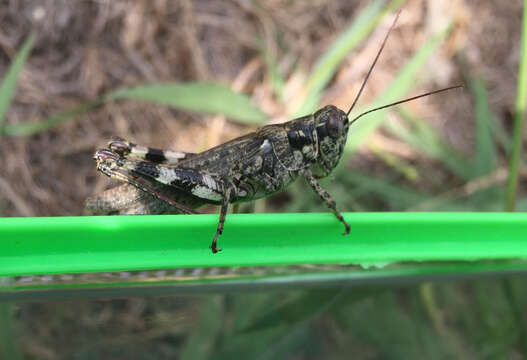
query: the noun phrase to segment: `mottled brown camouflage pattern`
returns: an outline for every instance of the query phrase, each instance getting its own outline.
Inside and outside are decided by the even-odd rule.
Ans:
[[[218,204],[222,206],[218,228],[211,247],[213,252],[218,252],[216,242],[223,229],[228,204],[255,200],[281,191],[300,176],[306,179],[346,228],[345,233],[349,233],[349,226],[336,209],[335,203],[315,179],[329,175],[340,159],[347,137],[349,123],[347,114],[333,106],[326,106],[312,115],[303,117],[281,124],[265,126],[250,134],[237,138],[198,154],[172,152],[136,145],[117,138],[110,141],[107,149],[97,151],[95,155],[98,169],[112,178],[123,181],[151,195],[145,196],[128,191],[129,201],[113,201],[113,197],[121,195],[119,190],[88,200],[93,212],[119,207],[116,213],[134,213],[138,211],[167,213],[168,209],[158,204],[159,199],[184,213],[192,213],[194,209],[205,203]],[[124,204],[119,206],[105,203]]]

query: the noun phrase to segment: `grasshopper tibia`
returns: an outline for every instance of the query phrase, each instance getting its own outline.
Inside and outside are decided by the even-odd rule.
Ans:
[[[331,197],[329,193],[324,189],[320,185],[311,172],[311,171],[306,169],[301,172],[302,176],[307,180],[309,184],[312,188],[326,204],[328,208],[332,211],[336,218],[344,225],[345,229],[344,235],[349,235],[351,227],[345,220],[341,214],[336,207],[336,203]]]

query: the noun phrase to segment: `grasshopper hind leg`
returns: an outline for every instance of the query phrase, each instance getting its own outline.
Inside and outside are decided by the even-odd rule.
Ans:
[[[333,213],[338,220],[345,226],[345,231],[342,235],[349,235],[351,227],[346,221],[336,207],[336,203],[331,197],[329,193],[324,189],[322,187],[318,182],[313,175],[310,170],[305,170],[301,173],[308,182],[312,188],[320,197],[324,201],[328,207]]]
[[[108,148],[112,151],[123,157],[128,157],[133,159],[144,160],[157,164],[176,164],[189,158],[195,155],[194,153],[189,153],[166,150],[139,145],[133,143],[118,137],[113,137],[108,143]]]
[[[113,179],[121,181],[129,184],[148,194],[150,194],[172,206],[183,213],[190,214],[194,214],[198,213],[193,207],[200,205],[201,200],[197,198],[194,202],[195,197],[181,197],[185,202],[189,202],[189,207],[173,199],[174,197],[178,198],[177,193],[172,192],[166,193],[166,190],[172,190],[162,188],[161,184],[157,184],[146,178],[139,176],[128,171],[121,166],[124,159],[120,158],[118,154],[116,154],[109,150],[103,149],[104,150],[99,150],[93,155],[97,163],[97,169],[106,175]]]

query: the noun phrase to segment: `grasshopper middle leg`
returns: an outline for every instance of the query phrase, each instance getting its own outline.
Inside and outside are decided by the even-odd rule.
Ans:
[[[233,190],[230,187],[225,193],[221,206],[219,221],[217,226],[217,230],[210,247],[213,253],[218,253],[216,252],[221,251],[221,249],[217,247],[217,243],[218,237],[222,234],[227,213],[231,194]]]

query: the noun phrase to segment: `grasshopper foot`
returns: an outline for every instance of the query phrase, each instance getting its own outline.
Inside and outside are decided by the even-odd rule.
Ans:
[[[221,251],[222,251],[222,249],[217,247],[217,242],[219,235],[221,235],[223,229],[218,229],[212,242],[210,246],[209,247],[211,250],[213,254],[215,254]]]
[[[345,233],[344,231],[343,235],[348,235],[350,232],[351,228],[349,224],[347,222],[343,221],[343,223],[345,227]]]
[[[213,244],[210,246],[209,247],[211,250],[213,254],[215,254],[222,251],[222,249],[221,248],[217,248],[216,244]]]

